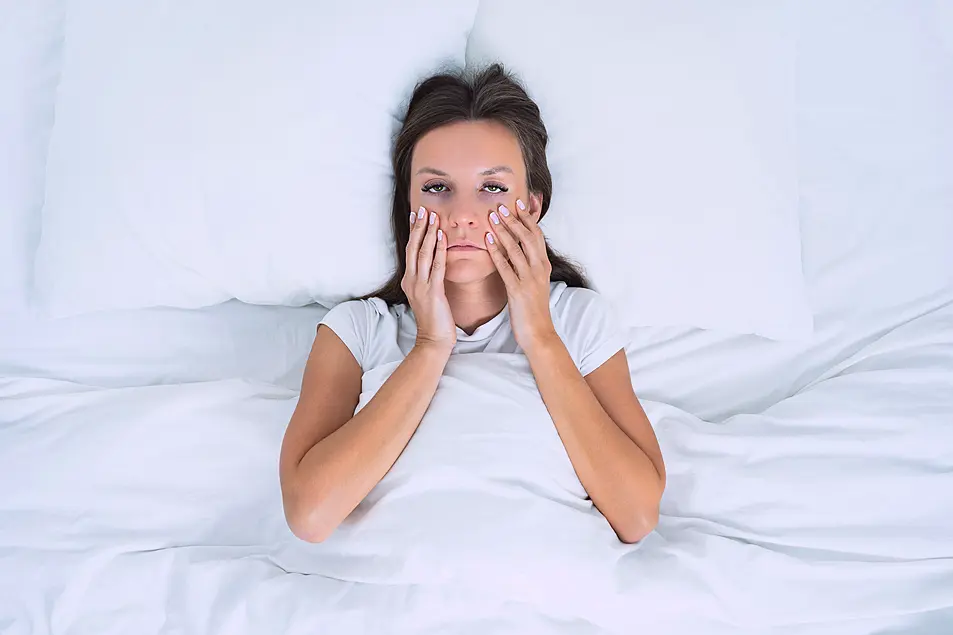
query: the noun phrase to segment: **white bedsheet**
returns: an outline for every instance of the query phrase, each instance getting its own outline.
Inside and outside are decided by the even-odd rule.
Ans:
[[[494,487],[461,486],[461,477],[416,480],[399,469],[375,496],[388,503],[361,513],[374,521],[343,529],[354,540],[309,547],[290,536],[281,514],[276,465],[280,439],[297,397],[294,390],[274,383],[238,378],[152,386],[96,387],[44,377],[3,378],[0,387],[0,628],[7,635],[54,633],[557,633],[634,632],[651,629],[674,633],[933,633],[953,616],[953,304],[949,302],[871,341],[824,370],[797,393],[758,413],[735,415],[713,425],[678,407],[647,400],[645,406],[658,431],[670,474],[659,530],[637,546],[619,544],[603,519],[575,502],[556,444],[534,454],[554,462],[548,471],[497,472]],[[434,412],[481,404],[493,410],[490,396],[526,400],[525,374],[500,372],[476,391],[463,388],[477,371],[459,359],[449,373]],[[500,420],[482,447],[469,445],[473,465],[505,466],[507,442],[518,452],[531,437],[505,436]],[[440,460],[430,449],[407,461],[423,460],[435,471]],[[503,462],[483,464],[496,448]]]

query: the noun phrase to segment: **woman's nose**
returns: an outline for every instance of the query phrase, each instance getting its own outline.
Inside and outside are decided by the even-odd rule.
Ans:
[[[448,213],[448,219],[451,226],[477,226],[481,221],[483,216],[488,214],[490,210],[484,210],[482,206],[477,202],[458,202],[449,208]]]

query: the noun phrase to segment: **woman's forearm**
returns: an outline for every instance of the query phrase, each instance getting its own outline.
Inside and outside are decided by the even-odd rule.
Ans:
[[[526,353],[543,399],[578,477],[595,505],[606,518],[621,540],[625,542],[637,542],[655,527],[663,485],[661,476],[649,457],[608,415],[577,368],[562,340],[554,333],[530,347]]]
[[[348,516],[386,474],[399,457],[417,428],[433,397],[452,349],[435,345],[416,345],[367,404],[350,420],[309,450],[298,466],[304,497],[298,504],[304,509],[308,541],[321,542]]]

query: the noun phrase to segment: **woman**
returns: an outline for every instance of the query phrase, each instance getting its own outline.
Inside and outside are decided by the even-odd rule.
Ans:
[[[583,273],[548,247],[539,225],[549,206],[553,184],[545,156],[547,133],[535,104],[498,64],[474,76],[440,74],[421,83],[415,91],[394,148],[395,187],[392,217],[398,264],[394,276],[374,294],[334,307],[320,324],[305,371],[300,398],[285,435],[279,462],[286,521],[296,536],[311,543],[325,540],[394,466],[425,417],[451,356],[486,352],[525,353],[540,394],[581,485],[623,543],[639,541],[655,527],[666,477],[658,442],[631,386],[622,330],[612,327],[604,301],[588,287]],[[377,367],[388,355],[399,360],[395,369],[358,412],[363,373]]]

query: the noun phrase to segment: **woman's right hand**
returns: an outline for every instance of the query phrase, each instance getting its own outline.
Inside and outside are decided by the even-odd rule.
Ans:
[[[445,292],[444,280],[447,258],[447,240],[439,225],[439,216],[434,212],[421,207],[410,215],[411,230],[406,249],[406,265],[401,287],[406,294],[417,323],[416,344],[438,345],[451,351],[456,341],[456,327]]]

